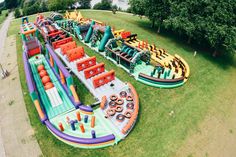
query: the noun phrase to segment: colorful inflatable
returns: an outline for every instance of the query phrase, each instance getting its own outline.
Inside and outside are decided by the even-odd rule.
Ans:
[[[156,87],[165,88],[172,88],[180,86],[184,84],[188,80],[190,73],[190,69],[187,63],[184,59],[177,55],[172,56],[164,49],[157,48],[154,44],[149,44],[148,41],[139,40],[136,34],[123,30],[115,30],[101,22],[91,19],[84,19],[80,12],[75,11],[73,12],[66,12],[65,19],[56,21],[59,26],[67,32],[78,38],[82,42],[97,52],[113,62],[117,65],[121,67],[133,76],[137,80],[145,84]]]
[[[124,83],[115,76],[115,70],[106,71],[104,63],[98,63],[96,57],[87,55],[83,48],[78,46],[68,34],[62,30],[58,29],[56,25],[49,19],[45,19],[40,14],[36,20],[35,24],[46,42],[44,53],[40,42],[33,32],[27,38],[23,38],[23,50],[24,68],[29,92],[38,114],[41,121],[56,138],[72,146],[84,148],[100,148],[116,144],[127,136],[133,127],[137,119],[139,110],[139,98],[133,86],[129,83]],[[76,86],[73,82],[73,79],[66,67],[68,67],[89,90],[93,95],[95,99],[95,103],[90,105],[84,105],[80,100],[76,90]],[[24,29],[22,24],[21,30]]]

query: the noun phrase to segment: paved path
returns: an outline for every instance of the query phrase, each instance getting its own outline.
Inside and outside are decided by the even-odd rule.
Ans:
[[[4,48],[5,40],[7,36],[8,26],[9,28],[10,23],[13,18],[13,13],[10,13],[9,15],[4,22],[0,27],[1,27],[0,32],[0,42],[1,40],[0,44],[0,58],[2,58],[1,56],[2,56]]]
[[[14,14],[10,14],[8,18],[5,21],[0,31],[0,63],[10,72],[10,76],[2,81],[0,78],[0,157],[40,157],[42,153],[38,144],[34,136],[34,131],[31,126],[29,120],[25,106],[22,93],[19,76],[18,67],[17,65],[16,40],[15,36],[7,37],[7,31],[11,20]]]

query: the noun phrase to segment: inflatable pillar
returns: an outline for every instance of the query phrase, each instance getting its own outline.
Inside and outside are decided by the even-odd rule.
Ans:
[[[75,131],[76,130],[75,125],[75,121],[71,120],[73,121],[70,121],[70,124],[73,131]]]
[[[63,133],[64,129],[64,128],[61,122],[60,121],[59,126],[60,129]]]
[[[60,76],[61,80],[61,83],[64,84],[65,84],[65,78],[62,72],[61,71],[60,69],[59,71]]]
[[[168,78],[170,75],[171,70],[169,69],[167,73]]]
[[[66,120],[66,121],[69,125],[70,122],[70,119],[67,115]]]
[[[94,128],[95,124],[95,116],[92,116],[91,123],[91,127]]]
[[[80,121],[81,121],[81,116],[79,110],[77,113],[76,111],[77,120]]]
[[[89,29],[87,33],[84,41],[86,42],[84,43],[89,43],[89,41],[92,35],[93,31],[93,26],[95,25],[95,21],[92,21]]]
[[[173,74],[172,79],[175,79],[175,74]]]
[[[168,74],[168,72],[166,70],[164,73],[164,79],[166,79]]]
[[[93,129],[91,132],[92,138],[96,138],[96,133]]]
[[[101,52],[103,52],[105,50],[105,46],[109,39],[113,37],[112,33],[111,28],[110,26],[106,26],[106,27],[103,38],[102,39],[99,46],[98,50]]]
[[[160,78],[161,74],[161,72],[158,72],[158,76],[156,77]]]
[[[84,123],[87,123],[88,121],[88,115],[85,115],[84,118]]]
[[[80,128],[82,133],[85,133],[85,129],[83,124],[80,124]]]

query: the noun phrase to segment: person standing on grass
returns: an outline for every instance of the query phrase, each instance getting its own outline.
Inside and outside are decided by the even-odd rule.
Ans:
[[[197,54],[197,51],[194,51],[194,58]]]

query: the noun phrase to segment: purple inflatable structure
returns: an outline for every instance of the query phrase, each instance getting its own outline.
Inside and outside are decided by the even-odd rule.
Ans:
[[[68,71],[57,56],[54,51],[49,44],[46,44],[46,49],[47,49],[49,54],[50,54],[57,65],[65,77],[67,78],[71,77],[70,73]],[[69,93],[69,90],[67,86],[65,84],[61,84],[63,88],[66,92],[68,96],[72,102],[76,109],[77,109],[83,104],[80,102],[75,102],[73,96],[72,97]],[[59,76],[54,68],[55,67],[53,67],[49,64],[51,68],[58,79],[60,80],[60,76]],[[49,63],[49,61],[46,57],[47,62]]]
[[[50,122],[50,121],[46,120],[48,121],[45,121],[45,123],[48,129],[56,135],[61,138],[67,141],[72,142],[79,144],[95,144],[102,143],[114,140],[115,138],[116,137],[112,134],[105,136],[97,138],[81,138],[68,135],[63,133],[54,127]]]

